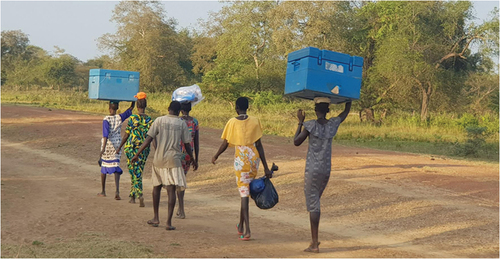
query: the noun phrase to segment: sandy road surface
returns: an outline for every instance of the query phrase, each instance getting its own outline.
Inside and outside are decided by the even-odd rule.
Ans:
[[[65,244],[73,250],[84,249],[87,242],[70,243],[83,237],[106,239],[110,244],[121,243],[149,247],[147,256],[160,257],[493,257],[499,257],[498,164],[493,164],[462,161],[334,145],[332,177],[322,200],[322,219],[320,225],[321,254],[312,254],[301,252],[309,243],[309,224],[302,191],[306,146],[295,148],[288,138],[266,136],[263,140],[268,160],[279,165],[280,169],[273,181],[280,195],[280,203],[271,210],[261,210],[251,205],[252,242],[238,241],[235,226],[239,213],[239,200],[232,171],[232,150],[228,150],[219,160],[217,165],[208,164],[220,143],[220,130],[201,128],[201,147],[200,170],[188,174],[189,189],[186,194],[186,220],[174,219],[175,231],[165,231],[166,195],[164,191],[160,207],[160,228],[149,227],[145,222],[152,217],[150,166],[148,161],[144,183],[146,207],[141,208],[126,201],[130,183],[128,172],[121,177],[121,201],[113,201],[114,182],[107,181],[108,198],[95,197],[100,188],[99,169],[95,161],[98,155],[102,117],[83,113],[22,106],[8,106],[2,105],[1,177],[2,203],[1,219],[2,256],[37,256],[36,249],[30,248],[35,240],[63,249]],[[113,250],[108,256],[131,256]],[[127,167],[122,156],[122,169]],[[47,252],[45,256],[62,254]],[[61,256],[75,255],[68,251]],[[77,255],[90,255],[83,252]]]

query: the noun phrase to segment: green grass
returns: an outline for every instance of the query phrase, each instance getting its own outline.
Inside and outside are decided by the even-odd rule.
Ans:
[[[458,143],[464,143],[467,138],[464,128],[472,122],[487,127],[489,133],[486,139],[486,145],[482,147],[476,159],[482,159],[490,161],[498,161],[499,137],[498,130],[498,116],[492,115],[476,118],[471,115],[443,114],[431,114],[431,120],[421,123],[417,115],[395,111],[387,117],[381,125],[360,122],[357,111],[353,110],[346,120],[340,127],[335,139],[341,144],[353,146],[362,146],[380,149],[451,156],[456,156],[455,147]],[[57,90],[36,88],[26,89],[2,86],[2,92],[1,99],[2,103],[17,104],[31,104],[47,107],[88,112],[103,115],[107,114],[108,108],[107,101],[89,100],[87,91],[71,90]],[[276,97],[263,94],[247,94],[254,103],[249,109],[249,113],[260,118],[265,134],[292,137],[296,129],[296,111],[300,108],[306,111],[306,120],[315,118],[313,102],[296,100],[288,101],[276,101]],[[222,129],[229,118],[235,115],[233,104],[235,100],[230,101],[208,95],[205,100],[193,107],[191,114],[199,120],[202,127],[217,128]],[[166,114],[171,98],[171,93],[150,93],[148,97],[148,106],[147,113],[155,117]],[[332,105],[330,115],[338,115],[342,110],[344,105]],[[121,112],[128,107],[129,102],[123,102],[119,104]]]

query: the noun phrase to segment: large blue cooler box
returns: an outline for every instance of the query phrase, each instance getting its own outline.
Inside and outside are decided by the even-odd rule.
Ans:
[[[346,54],[310,47],[289,53],[286,73],[285,90],[285,95],[293,96],[306,99],[313,99],[316,97],[329,97],[332,103],[342,103],[348,101],[359,99],[360,93],[362,76],[363,58]]]
[[[90,69],[89,74],[89,98],[92,99],[104,100],[123,101],[137,101],[134,97],[139,91],[139,72],[114,70],[100,69]]]

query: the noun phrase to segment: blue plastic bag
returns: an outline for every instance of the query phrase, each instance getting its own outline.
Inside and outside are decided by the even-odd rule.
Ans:
[[[250,184],[250,193],[252,198],[256,196],[259,193],[263,191],[265,187],[265,184],[264,179],[266,178],[265,176],[258,179],[253,180]],[[278,171],[279,167],[274,163],[273,163],[271,168],[271,172],[272,174],[276,171]]]
[[[195,84],[191,86],[181,87],[175,90],[172,95],[172,99],[173,101],[186,102],[191,102],[192,107],[204,99],[199,86]]]
[[[262,192],[263,191],[265,187],[265,184],[264,179],[266,178],[265,176],[254,180],[250,183],[250,193],[252,198],[256,196],[257,194]]]
[[[277,192],[269,178],[264,177],[263,181],[264,183],[264,189],[259,193],[251,197],[254,199],[256,206],[260,208],[261,209],[269,209],[275,206],[279,201],[279,197]]]

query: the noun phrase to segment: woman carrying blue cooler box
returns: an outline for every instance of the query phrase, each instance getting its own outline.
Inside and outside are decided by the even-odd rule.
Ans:
[[[109,113],[111,114],[103,119],[103,137],[101,143],[101,150],[99,160],[99,164],[101,167],[101,173],[102,191],[96,195],[103,197],[106,197],[105,186],[106,178],[107,174],[114,174],[116,187],[115,198],[117,200],[121,200],[119,193],[119,182],[120,176],[123,172],[119,165],[120,165],[120,159],[121,153],[120,149],[121,137],[121,127],[123,122],[132,115],[132,111],[136,102],[132,102],[130,107],[122,114],[116,114],[119,107],[119,102],[115,101],[111,101],[109,104]]]
[[[309,136],[309,143],[306,161],[304,190],[307,209],[310,213],[310,220],[312,239],[310,246],[303,251],[310,252],[319,253],[318,231],[320,218],[320,198],[329,180],[331,168],[331,156],[332,138],[336,135],[338,127],[346,118],[349,113],[351,106],[351,102],[346,103],[344,111],[337,116],[326,120],[326,116],[329,111],[330,99],[325,97],[318,97],[314,99],[317,119],[304,122],[305,118],[305,113],[299,109],[297,115],[299,121],[294,140],[294,146],[300,146]],[[304,125],[304,130],[301,129]]]

